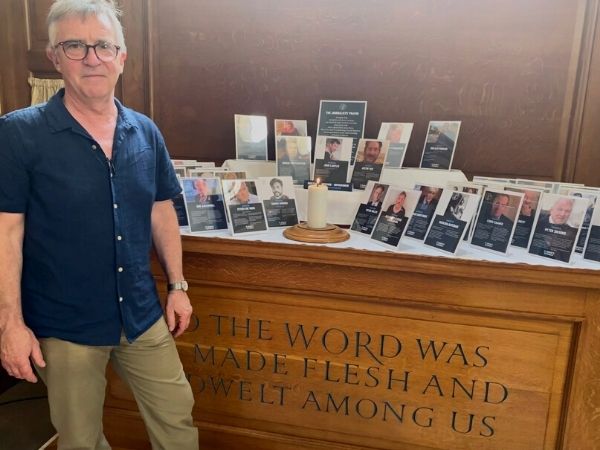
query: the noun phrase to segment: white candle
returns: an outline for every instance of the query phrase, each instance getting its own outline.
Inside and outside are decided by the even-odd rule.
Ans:
[[[319,178],[316,184],[310,185],[308,188],[308,203],[307,224],[309,228],[324,228],[327,224],[327,195],[328,189],[325,184],[321,184]]]

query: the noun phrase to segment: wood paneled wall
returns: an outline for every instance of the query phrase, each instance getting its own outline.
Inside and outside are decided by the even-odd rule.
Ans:
[[[596,33],[599,0],[457,0],[371,0],[252,0],[121,0],[128,50],[127,66],[117,93],[125,103],[152,116],[162,130],[173,157],[221,161],[235,156],[233,114],[267,114],[272,133],[272,118],[308,119],[309,133],[315,136],[319,99],[368,100],[366,136],[376,136],[381,121],[408,121],[416,123],[404,165],[418,166],[428,120],[463,120],[454,166],[467,173],[574,181],[600,186],[600,127],[600,38]],[[44,16],[52,0],[3,0],[0,5],[2,111],[23,107],[29,102],[28,71],[43,77],[53,72],[42,51],[45,44]]]

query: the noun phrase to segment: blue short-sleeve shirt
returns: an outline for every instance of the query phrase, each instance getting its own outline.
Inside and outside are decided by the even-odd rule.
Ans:
[[[22,280],[22,308],[25,321],[37,337],[52,337],[88,345],[117,345],[122,331],[131,342],[149,328],[163,314],[150,268],[151,234],[151,212],[154,202],[174,198],[181,190],[160,132],[150,119],[123,106],[117,100],[118,116],[114,139],[112,162],[107,159],[99,145],[68,112],[63,103],[64,89],[46,103],[10,113],[0,118],[0,212],[25,213]]]

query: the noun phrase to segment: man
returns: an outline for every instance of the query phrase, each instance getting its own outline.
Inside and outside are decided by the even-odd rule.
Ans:
[[[247,182],[243,181],[244,182],[237,182],[232,184],[233,195],[230,199],[230,203],[233,205],[242,205],[260,203],[260,200],[257,195],[251,193],[248,187]]]
[[[512,220],[504,215],[505,212],[510,203],[510,197],[506,194],[496,194],[493,199],[492,203],[488,217],[489,220],[496,222],[495,225],[499,225],[505,228],[512,230],[513,222]]]
[[[383,194],[385,190],[384,186],[380,184],[376,184],[373,189],[371,193],[370,197],[368,201],[367,206],[372,207],[374,207],[378,209],[381,207],[382,199]]]
[[[514,223],[510,218],[504,215],[510,203],[510,198],[507,194],[490,192],[485,194],[484,200],[474,233],[470,243],[475,245],[496,251],[505,252],[509,245]]]
[[[196,191],[195,200],[196,203],[202,205],[211,203],[219,197],[211,194],[212,190],[208,183],[206,179],[202,178],[197,178],[199,179],[194,180],[194,187]]]
[[[272,201],[279,201],[288,200],[288,196],[283,194],[283,183],[281,179],[277,178],[273,178],[270,182],[270,186],[273,194],[270,199]]]
[[[536,213],[536,205],[541,193],[536,191],[528,190],[523,190],[523,199],[521,209],[517,221],[511,245],[523,248],[527,248]]]
[[[370,180],[379,181],[383,167],[383,163],[376,163],[380,155],[383,142],[375,140],[365,140],[362,152],[362,156],[359,152],[354,168],[351,179],[354,189],[365,189],[367,182]]]
[[[568,223],[572,212],[575,200],[567,197],[559,197],[552,206],[549,211],[540,211],[540,215],[534,231],[529,251],[530,253],[554,259],[565,262],[569,262],[571,255],[577,236],[578,228],[570,226]]]
[[[425,186],[423,188],[415,211],[427,217],[427,221],[429,222],[433,215],[437,206],[438,200],[438,194],[440,193],[440,189],[435,187],[429,187]]]
[[[339,160],[338,151],[339,147],[341,144],[340,140],[336,138],[326,138],[326,146],[325,150],[324,159],[326,162],[331,161],[335,161]]]
[[[190,415],[194,400],[173,340],[187,329],[192,311],[182,273],[181,244],[172,198],[181,192],[163,140],[155,125],[147,118],[121,105],[114,97],[114,89],[126,61],[126,48],[114,4],[105,0],[59,0],[52,5],[48,18],[50,42],[46,53],[64,79],[65,87],[47,103],[15,112],[0,119],[0,323],[0,362],[11,376],[37,382],[30,360],[47,385],[51,419],[59,435],[58,449],[110,449],[101,429],[107,360],[130,385],[148,430],[153,448],[198,449],[198,436]],[[149,252],[152,242],[169,282],[164,318],[150,270]]]
[[[363,161],[365,163],[375,164],[380,155],[382,144],[380,141],[374,141],[368,140],[365,144],[364,150]]]

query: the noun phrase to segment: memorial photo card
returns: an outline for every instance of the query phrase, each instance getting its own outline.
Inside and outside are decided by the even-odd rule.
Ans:
[[[535,221],[539,213],[539,206],[543,193],[542,189],[531,187],[524,187],[515,185],[513,186],[505,186],[504,191],[519,192],[523,194],[523,199],[517,220],[511,243],[512,246],[526,249],[528,248]]]
[[[528,250],[529,254],[546,258],[566,263],[570,263],[578,237],[589,203],[587,199],[557,194],[544,193],[541,201],[540,212],[534,226],[534,230]]]
[[[378,136],[378,140],[385,140],[389,141],[388,155],[385,162],[385,168],[400,168],[402,167],[406,151],[412,132],[414,124],[412,123],[401,123],[397,122],[393,123],[385,122],[381,124]]]
[[[406,232],[407,237],[418,240],[423,240],[435,213],[440,198],[444,190],[445,189],[437,186],[423,185],[416,185],[414,189],[419,192],[419,198],[413,214],[408,224]]]
[[[590,226],[588,233],[587,240],[583,255],[584,259],[591,261],[600,262],[600,208],[595,208],[591,219]]]
[[[461,123],[460,121],[430,121],[420,164],[420,168],[438,169],[447,170],[451,169]]]
[[[598,201],[598,197],[600,194],[600,190],[585,189],[577,188],[572,188],[567,191],[566,195],[587,199],[587,205],[579,236],[576,244],[575,251],[577,253],[583,253],[593,214]]]
[[[264,205],[267,222],[269,228],[286,227],[298,224],[298,218],[293,181],[291,177],[260,177],[257,181],[257,185],[258,195]]]
[[[358,150],[356,157],[356,161],[354,165],[351,180],[354,189],[365,190],[368,180],[379,181],[386,159],[389,143],[388,141],[384,141],[368,139],[359,139]]]
[[[202,232],[226,229],[228,228],[220,180],[217,178],[182,178],[183,192],[187,214],[189,227],[191,232]]]
[[[305,181],[310,179],[311,159],[311,137],[303,137],[281,136],[276,139],[276,164],[278,176],[291,176],[295,185],[303,185]]]
[[[393,248],[397,247],[416,206],[420,195],[419,191],[403,189],[402,187],[391,186],[388,191],[380,213],[372,232],[370,238],[377,243]]]
[[[319,179],[324,183],[347,183],[348,181],[353,142],[352,138],[336,137],[317,136],[315,144],[315,159],[312,179]]]
[[[467,228],[475,214],[479,205],[479,195],[471,193],[457,191],[446,189],[442,194],[432,221],[425,238],[424,244],[437,249],[446,253],[454,254],[467,231]]]
[[[501,190],[488,190],[484,192],[475,223],[471,240],[471,245],[480,248],[502,254],[506,254],[508,247],[512,241],[513,234],[523,198],[523,194],[519,192],[512,192]]]
[[[228,210],[231,223],[231,229],[233,234],[246,234],[259,232],[263,232],[267,230],[267,223],[263,204],[257,194],[256,180],[222,180],[223,190],[225,198],[225,202]]]
[[[368,181],[366,188],[362,195],[361,202],[358,206],[350,230],[361,234],[370,235],[372,232],[380,212],[387,193],[389,188],[389,184],[383,184],[372,181]]]
[[[297,120],[279,119],[275,119],[274,124],[275,136],[307,136],[307,120]]]
[[[267,125],[267,118],[264,116],[242,115],[235,114],[234,118],[235,128],[236,159],[259,160],[268,160],[267,139],[268,134]]]

